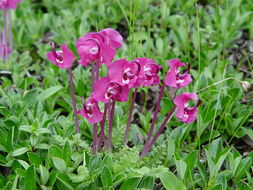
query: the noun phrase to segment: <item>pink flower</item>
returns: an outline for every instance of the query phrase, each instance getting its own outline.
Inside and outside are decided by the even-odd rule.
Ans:
[[[175,88],[180,88],[184,87],[188,85],[192,82],[191,74],[188,74],[190,67],[189,63],[188,66],[188,68],[186,72],[182,74],[180,74],[179,67],[186,67],[186,64],[182,62],[181,62],[177,59],[173,59],[168,61],[170,68],[170,69],[167,73],[165,79],[165,84],[168,86]]]
[[[101,30],[99,33],[103,35],[105,39],[106,44],[110,46],[111,47],[115,48],[119,48],[122,47],[122,43],[123,39],[119,32],[118,32],[115,30],[111,28],[106,28],[108,29]]]
[[[102,78],[96,82],[94,89],[94,95],[97,100],[102,102],[107,103],[111,100],[115,100],[123,102],[125,102],[128,100],[129,88],[127,85],[123,86],[120,84],[116,82],[112,82],[108,76]]]
[[[13,9],[13,10],[17,8],[17,4],[21,2],[21,0],[0,0],[0,9],[7,9],[5,8]]]
[[[138,76],[140,72],[141,67],[139,63],[135,61],[128,61],[125,59],[121,59],[114,62],[109,66],[108,70],[108,74],[112,82],[116,82],[123,86],[128,84],[129,88],[136,87],[134,88],[138,87],[138,85],[137,81],[139,77]]]
[[[141,70],[139,76],[138,83],[143,86],[149,86],[156,85],[160,83],[160,78],[158,74],[159,71],[162,67],[155,62],[154,60],[147,58],[136,58],[135,61],[137,61],[141,66]]]
[[[83,104],[83,108],[82,109],[77,111],[77,114],[81,114],[83,117],[87,119],[89,123],[94,124],[101,121],[103,117],[103,113],[99,109],[97,100],[94,97],[92,93],[91,95],[87,100],[87,102]]]
[[[56,45],[53,43],[51,43],[52,47],[53,47],[53,51],[47,53],[47,58],[57,66],[58,66],[63,69],[72,67],[72,65],[75,60],[75,56],[73,52],[69,49],[68,48],[66,44],[62,45],[60,45],[61,49],[60,50],[56,50]]]
[[[122,38],[118,32],[112,29],[105,29],[97,33],[92,32],[88,33],[83,37],[79,38],[76,43],[77,51],[79,55],[81,58],[78,62],[83,65],[85,66],[89,65],[91,61],[97,61],[100,66],[103,62],[104,63],[108,66],[110,65],[115,56],[116,52],[115,48],[123,46],[122,45]]]
[[[174,99],[174,103],[177,107],[176,115],[179,119],[181,121],[185,123],[191,123],[195,121],[197,116],[197,112],[198,112],[197,108],[200,104],[200,100],[194,107],[189,107],[188,102],[191,100],[198,100],[197,96],[198,95],[194,93],[190,93],[186,92],[178,96]]]

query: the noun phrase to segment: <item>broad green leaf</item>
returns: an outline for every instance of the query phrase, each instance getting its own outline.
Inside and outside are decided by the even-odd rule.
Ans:
[[[112,171],[113,167],[113,163],[112,159],[110,155],[106,155],[103,159],[103,166],[105,166],[110,170]]]
[[[63,159],[65,160],[66,164],[67,168],[68,167],[70,166],[71,158],[71,148],[67,140],[65,144],[65,146],[64,144],[62,155],[63,153]]]
[[[95,155],[90,158],[89,165],[89,172],[93,174],[93,173],[97,173],[100,168],[102,161],[101,157],[98,153],[97,155]]]
[[[246,128],[244,127],[242,128],[245,133],[253,140],[253,130],[250,128]]]
[[[52,157],[53,163],[57,170],[61,172],[67,171],[66,170],[66,164],[64,160],[60,158],[56,157]]]
[[[39,156],[35,153],[29,152],[28,154],[28,158],[31,164],[34,164],[37,169],[39,166],[40,165],[42,165],[42,161],[40,157],[41,156]]]
[[[31,133],[32,131],[32,127],[28,125],[22,125],[24,126],[20,126],[19,129],[19,130]]]
[[[16,175],[15,179],[12,185],[12,189],[10,190],[16,190],[17,188],[18,181],[19,177],[19,175]]]
[[[176,160],[176,162],[177,172],[179,176],[181,179],[182,180],[183,180],[187,169],[187,165],[185,161],[181,160]]]
[[[155,178],[151,176],[147,176],[149,177],[144,177],[141,182],[139,186],[138,187],[138,188],[143,189],[151,189],[149,190],[153,189],[155,180]]]
[[[44,166],[40,165],[39,167],[41,179],[42,184],[45,185],[47,182],[49,178],[49,172],[48,171]]]
[[[110,170],[106,167],[105,166],[102,170],[101,176],[101,180],[103,185],[103,187],[108,187],[112,186],[112,174]]]
[[[162,171],[159,175],[159,177],[164,187],[168,190],[186,190],[186,189],[183,183],[171,172],[167,170]]]
[[[35,169],[34,165],[31,165],[25,172],[24,185],[24,189],[27,190],[35,190],[36,188],[35,184],[36,185],[35,173]]]
[[[38,131],[40,134],[51,134],[52,133],[50,129],[46,128],[39,128]]]
[[[55,86],[50,88],[49,88],[43,91],[41,91],[43,92],[39,94],[38,99],[41,101],[43,101],[50,97],[59,91],[64,87],[60,86]]]
[[[74,190],[74,187],[73,189],[71,182],[66,174],[62,173],[57,175],[57,179],[63,184],[65,188],[63,189]]]
[[[224,161],[231,150],[231,148],[227,148],[223,150],[219,158],[217,163],[214,165],[216,165],[215,168],[216,166],[216,171],[217,173],[220,169]]]
[[[62,150],[58,147],[53,145],[53,146],[50,147],[49,152],[50,156],[53,157],[63,158],[62,154]]]
[[[250,167],[251,165],[252,167],[252,158],[248,157],[245,158],[240,161],[240,162],[235,174],[236,177],[239,178],[239,179],[244,177],[245,175],[246,177],[246,172]]]
[[[211,178],[212,177],[215,175],[216,171],[215,163],[214,163],[213,159],[210,154],[208,150],[204,148],[207,158],[208,166]]]
[[[136,177],[128,179],[121,185],[120,190],[131,190],[129,189],[133,190],[136,190],[139,183],[140,183],[141,179],[142,178]]]
[[[27,147],[23,147],[23,148],[16,149],[13,153],[12,155],[15,157],[16,156],[22,155],[22,154],[26,153],[29,149]]]
[[[22,160],[17,160],[24,168],[25,170],[30,166],[26,161]]]
[[[185,159],[186,164],[187,162],[187,167],[189,171],[193,171],[192,170],[196,164],[198,157],[198,151],[194,151],[190,153],[189,153]]]

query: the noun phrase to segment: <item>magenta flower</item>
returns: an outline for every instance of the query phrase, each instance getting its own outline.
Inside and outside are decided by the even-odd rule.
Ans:
[[[191,123],[195,121],[197,116],[197,112],[198,112],[197,108],[200,104],[200,100],[195,106],[191,107],[189,107],[188,102],[191,100],[198,100],[197,94],[193,93],[190,93],[186,92],[178,96],[174,99],[174,103],[177,107],[176,115],[179,119],[181,121],[188,124],[189,123]]]
[[[13,9],[13,10],[17,8],[17,4],[21,2],[21,0],[0,0],[0,9],[7,9],[5,8]]]
[[[87,100],[87,102],[83,104],[83,108],[82,109],[77,111],[77,114],[81,114],[83,117],[87,119],[89,123],[94,124],[101,121],[103,118],[103,114],[100,110],[98,106],[98,102],[97,101],[94,97],[92,93],[91,95]]]
[[[115,30],[111,28],[106,28],[108,29],[101,30],[99,33],[103,35],[105,39],[105,43],[111,47],[115,48],[119,48],[122,47],[123,38],[122,37],[119,32],[118,32]]]
[[[182,62],[181,62],[177,59],[173,59],[168,61],[170,68],[170,69],[167,73],[165,79],[165,84],[168,86],[175,88],[180,88],[184,87],[188,85],[192,82],[191,74],[188,74],[190,69],[190,64],[188,64],[188,67],[186,72],[182,74],[180,74],[179,67],[186,67],[186,64]]]
[[[159,71],[162,67],[155,62],[154,60],[147,58],[136,58],[135,61],[137,61],[141,66],[141,70],[139,76],[138,83],[143,86],[149,86],[156,85],[160,83],[160,78],[158,74]]]
[[[128,86],[127,85],[123,86],[120,84],[116,82],[112,82],[108,76],[102,78],[96,82],[94,89],[94,96],[97,100],[102,102],[107,103],[111,100],[125,102],[128,100],[128,95],[130,90]]]
[[[135,87],[133,88],[139,87],[137,82],[138,80],[141,67],[139,63],[135,61],[128,61],[125,59],[121,59],[114,62],[109,66],[108,70],[108,74],[112,82],[116,82],[123,86],[128,84],[129,88]]]
[[[71,68],[73,63],[75,60],[75,56],[73,52],[69,49],[68,48],[66,44],[62,45],[60,45],[61,49],[60,50],[56,50],[56,46],[55,43],[51,43],[53,50],[52,52],[48,52],[47,54],[47,58],[57,66],[58,66],[63,69],[67,68]]]
[[[96,61],[100,66],[103,62],[104,63],[108,66],[109,66],[114,58],[116,52],[114,47],[120,47],[120,41],[118,36],[114,34],[114,32],[110,31],[113,29],[106,29],[102,31],[97,33],[92,32],[88,33],[83,37],[79,38],[76,43],[77,51],[78,53],[81,58],[78,62],[83,65],[85,66],[89,65],[91,61]]]

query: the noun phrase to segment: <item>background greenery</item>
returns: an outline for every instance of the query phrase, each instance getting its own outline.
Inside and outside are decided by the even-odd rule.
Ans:
[[[13,13],[14,51],[8,62],[0,64],[0,183],[0,189],[22,189],[26,190],[41,189],[47,190],[54,189],[119,189],[123,190],[146,189],[191,189],[226,190],[232,189],[247,190],[253,187],[252,171],[253,153],[252,87],[246,93],[238,81],[232,79],[203,91],[198,94],[204,103],[200,106],[197,122],[186,126],[174,118],[167,124],[167,130],[160,136],[153,149],[144,159],[139,160],[139,154],[148,131],[157,93],[157,88],[144,88],[138,95],[134,118],[130,134],[129,147],[123,147],[123,139],[129,103],[117,103],[113,135],[114,151],[91,155],[92,127],[80,116],[81,134],[76,136],[67,73],[46,60],[45,54],[50,50],[49,42],[54,41],[61,43],[66,42],[73,51],[75,51],[75,40],[89,31],[95,31],[110,27],[119,31],[124,38],[124,47],[118,50],[115,59],[126,57],[130,60],[136,57],[150,57],[163,67],[161,76],[164,76],[169,68],[166,61],[175,57],[192,64],[193,84],[177,93],[185,91],[195,92],[220,80],[231,77],[252,83],[253,39],[253,5],[251,0],[121,0],[32,0],[24,0]],[[74,81],[79,109],[81,106],[81,96],[88,97],[91,91],[90,68],[84,68],[76,63],[74,71]],[[161,113],[158,119],[157,128],[172,106],[169,96],[172,92],[168,89],[163,99]],[[102,74],[106,74],[105,67]]]

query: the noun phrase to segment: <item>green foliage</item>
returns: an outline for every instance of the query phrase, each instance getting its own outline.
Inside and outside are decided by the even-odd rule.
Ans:
[[[227,0],[219,1],[173,0],[133,0],[129,1],[117,0],[74,0],[60,0],[44,0],[40,1],[23,1],[13,13],[13,24],[14,50],[7,63],[0,62],[0,189],[48,190],[53,189],[101,189],[106,190],[121,189],[132,190],[157,189],[180,190],[184,189],[227,190],[233,189],[244,190],[252,189],[253,185],[252,173],[253,155],[251,150],[241,148],[244,142],[253,143],[252,124],[252,92],[244,92],[238,80],[230,79],[202,91],[200,90],[221,80],[231,77],[253,83],[252,52],[249,47],[253,39],[253,6],[251,0]],[[150,125],[153,114],[145,103],[136,106],[135,113],[140,121],[132,124],[129,136],[133,147],[122,146],[129,103],[117,103],[113,133],[114,150],[110,152],[104,151],[95,155],[91,155],[92,127],[80,116],[81,134],[75,134],[73,112],[67,71],[59,69],[47,61],[45,55],[50,49],[49,44],[52,40],[61,43],[66,42],[74,52],[76,39],[87,32],[99,30],[109,27],[114,28],[121,32],[125,39],[123,48],[118,50],[115,59],[127,57],[129,59],[146,56],[153,59],[163,66],[161,77],[165,75],[168,69],[166,60],[177,57],[184,62],[191,62],[191,73],[196,80],[185,90],[198,93],[203,103],[199,108],[197,122],[186,126],[172,117],[166,131],[160,136],[149,154],[142,159],[138,158]],[[81,96],[88,97],[91,90],[90,69],[75,65],[73,72],[78,108],[81,108]],[[156,131],[172,106],[170,92],[166,91],[162,101],[160,113],[157,122]],[[148,88],[142,88],[140,94],[146,100],[152,99]],[[238,41],[246,39],[247,45],[240,45]],[[102,68],[101,74],[106,75],[106,69]],[[241,54],[240,60],[235,56]],[[178,89],[177,94],[184,91]]]

